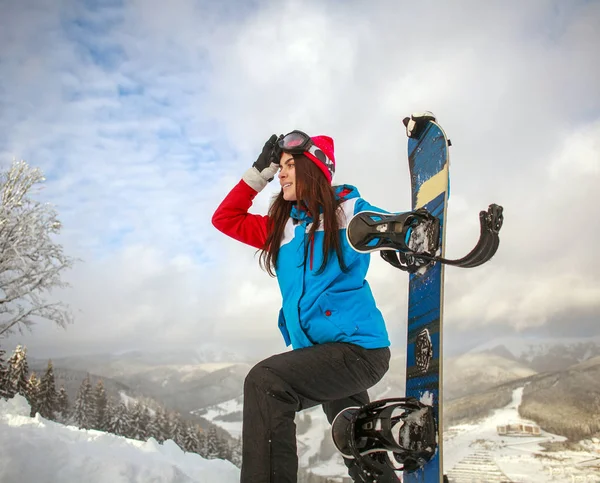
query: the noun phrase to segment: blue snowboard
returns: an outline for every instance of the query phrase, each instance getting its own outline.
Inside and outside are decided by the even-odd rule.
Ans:
[[[404,483],[442,483],[443,477],[442,444],[442,360],[443,350],[442,337],[444,270],[444,265],[439,262],[410,275],[408,308],[406,387],[406,397],[414,397],[424,403],[433,407],[437,426],[437,453],[423,468],[412,473],[405,472],[403,476]],[[430,120],[417,138],[408,138],[408,152],[412,194],[412,209],[425,208],[440,221],[440,244],[438,255],[444,257],[444,248],[447,204],[449,192],[449,142],[440,126]]]

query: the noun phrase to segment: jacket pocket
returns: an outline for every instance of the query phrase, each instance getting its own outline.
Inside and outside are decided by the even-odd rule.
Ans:
[[[287,327],[284,314],[283,312],[283,308],[279,310],[278,322],[278,326],[283,337],[286,345],[287,346],[291,345],[291,341]]]
[[[345,335],[350,336],[356,333],[359,329],[358,323],[361,319],[362,315],[359,311],[355,310],[355,304],[352,304],[353,296],[346,292],[336,293],[325,292],[319,299],[319,307],[323,317]]]

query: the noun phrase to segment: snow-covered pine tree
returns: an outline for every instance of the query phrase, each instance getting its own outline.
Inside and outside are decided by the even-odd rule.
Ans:
[[[143,441],[147,441],[149,437],[148,431],[150,423],[151,417],[152,417],[149,409],[142,402],[141,418],[140,423],[141,421],[141,426],[143,429]]]
[[[95,411],[91,383],[90,383],[89,374],[83,381],[79,389],[75,402],[73,412],[73,422],[81,429],[90,429],[93,427],[93,423],[95,419]]]
[[[232,450],[231,446],[228,442],[228,441],[222,438],[218,438],[219,456],[220,459],[231,461],[232,457]]]
[[[94,428],[102,431],[106,431],[108,425],[107,404],[108,404],[107,397],[104,386],[102,380],[99,380],[94,390],[95,414]]]
[[[108,432],[120,436],[129,437],[131,430],[131,422],[129,412],[127,406],[122,402],[114,405],[108,420]]]
[[[179,414],[175,412],[171,412],[169,416],[170,438],[181,448],[183,448],[183,444],[185,429]]]
[[[30,416],[33,417],[39,412],[40,404],[40,381],[34,371],[30,376],[28,380],[28,386],[27,393],[26,397],[29,403],[31,409]]]
[[[116,409],[115,406],[115,402],[113,398],[109,396],[108,395],[106,400],[105,419],[105,426],[103,430],[103,431],[107,432],[111,432],[109,430],[110,422],[114,413]]]
[[[58,421],[63,423],[67,423],[69,419],[70,406],[67,393],[63,385],[58,392],[57,401],[57,412],[56,417]]]
[[[207,438],[207,432],[202,429],[203,428],[198,427],[198,435],[197,433],[198,441],[198,454],[205,458],[206,458],[208,453]]]
[[[5,351],[0,348],[0,398],[9,399],[8,382],[8,367],[4,357],[5,357]]]
[[[146,441],[148,436],[147,431],[148,419],[147,410],[141,402],[137,401],[130,409],[131,430],[129,434],[130,438],[139,440]]]
[[[230,451],[231,455],[230,460],[233,464],[239,468],[241,468],[242,458],[242,444],[241,437],[234,439],[230,444]]]
[[[47,419],[55,419],[55,414],[58,408],[58,394],[55,387],[55,380],[52,362],[49,360],[46,372],[42,378],[40,385],[39,398],[39,411],[41,416]]]
[[[208,459],[216,459],[222,457],[221,453],[222,451],[218,436],[214,426],[209,429],[207,436],[206,443],[206,453],[205,457]]]
[[[160,409],[155,409],[153,416],[151,413],[147,426],[147,435],[148,439],[153,437],[157,442],[161,443],[163,441],[160,437],[159,433],[160,433],[157,423],[158,414]]]
[[[29,382],[28,383],[29,374],[29,370],[26,355],[26,348],[18,344],[8,362],[9,366],[8,371],[8,393],[11,398],[16,394],[20,394],[25,397],[27,397]]]
[[[165,440],[172,439],[170,426],[168,414],[164,408],[159,407],[155,414],[153,425],[155,432],[154,437],[159,443],[163,443]]]
[[[198,427],[192,424],[188,424],[185,428],[182,445],[183,443],[182,449],[187,452],[191,452],[199,454],[199,449]]]

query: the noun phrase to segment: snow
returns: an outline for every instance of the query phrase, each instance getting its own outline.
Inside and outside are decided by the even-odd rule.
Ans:
[[[426,391],[421,395],[420,400],[421,403],[429,406],[433,406],[434,400],[434,394],[428,391]]]
[[[467,481],[461,479],[461,475],[469,474],[471,479],[476,474],[479,479],[471,481],[505,481],[542,483],[564,481],[600,482],[600,476],[597,469],[587,468],[579,463],[597,458],[600,446],[594,447],[588,452],[561,451],[549,453],[543,450],[539,443],[550,441],[563,441],[567,438],[542,431],[540,436],[509,436],[497,434],[497,426],[517,421],[528,423],[533,422],[521,418],[518,413],[524,387],[514,389],[511,403],[477,424],[469,424],[454,426],[444,433],[444,468],[451,481]],[[492,474],[498,474],[498,479],[493,479]]]
[[[304,433],[297,436],[297,444],[300,467],[309,467],[309,459],[318,453],[324,436],[330,430],[330,426],[328,422],[325,414],[320,406],[318,406],[304,411],[305,415],[310,415],[311,421],[309,429]],[[340,463],[343,462],[340,455]]]
[[[123,403],[128,407],[133,406],[137,403],[137,399],[134,398],[129,396],[124,392],[123,391],[119,391],[119,400]]]
[[[208,372],[215,372],[237,364],[234,362],[208,362],[206,363],[198,364],[190,367],[195,371],[199,369]]]
[[[411,250],[416,253],[429,253],[430,248],[429,245],[430,238],[429,234],[429,230],[430,226],[429,223],[420,223],[419,225],[413,228],[409,241],[408,245]]]
[[[196,454],[183,452],[175,443],[169,440],[160,446],[153,438],[146,442],[137,441],[94,430],[80,430],[72,426],[66,426],[45,419],[37,415],[33,418],[29,417],[30,408],[25,398],[18,395],[8,401],[0,399],[0,481],[4,483],[52,482],[71,483],[144,483],[152,481],[158,483],[237,483],[239,479],[239,469],[229,462],[222,460],[207,460]]]
[[[221,460],[207,460],[193,453],[185,453],[170,440],[161,445],[153,439],[143,442],[92,430],[83,430],[49,421],[37,415],[31,419],[29,405],[23,397],[17,396],[8,401],[0,400],[0,481],[4,483],[52,482],[71,483],[140,483],[144,482],[169,483],[234,483],[239,481],[239,469],[229,462]],[[572,482],[600,483],[599,459],[600,453],[600,441],[596,438],[582,441],[585,451],[569,451],[545,452],[539,444],[544,441],[561,441],[565,438],[542,431],[541,436],[501,436],[497,434],[496,426],[516,421],[526,422],[519,416],[518,410],[523,392],[522,386],[514,391],[511,403],[478,423],[454,426],[444,433],[444,467],[454,483],[481,481],[487,482],[504,481],[541,483]],[[298,437],[300,466],[308,467],[312,473],[330,477],[347,475],[340,453],[334,453],[329,460],[310,465],[308,461],[318,450],[329,425],[321,408],[317,407],[306,411],[311,415],[312,423],[308,431]],[[229,411],[241,410],[241,400],[230,400],[226,406]],[[457,478],[461,473],[470,475],[467,480]]]
[[[243,396],[215,405],[209,407],[202,410],[191,411],[201,416],[212,423],[227,431],[232,436],[237,438],[241,436],[242,428],[242,424],[241,415],[239,421],[225,421],[218,419],[220,416],[229,415],[235,413],[241,413],[243,410]]]

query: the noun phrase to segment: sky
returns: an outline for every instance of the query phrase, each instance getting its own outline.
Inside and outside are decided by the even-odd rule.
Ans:
[[[231,1],[173,0],[168,4],[152,0],[0,1],[0,168],[22,158],[45,173],[46,181],[38,199],[53,204],[64,227],[58,239],[69,255],[82,260],[63,276],[71,287],[51,294],[71,306],[75,320],[65,331],[42,320],[30,334],[11,336],[3,345],[27,344],[30,354],[50,357],[85,353],[220,347],[261,358],[286,349],[276,325],[281,298],[276,281],[259,268],[256,250],[230,239],[213,228],[210,221],[215,208],[253,162],[270,135],[297,130],[334,137],[337,167],[333,184],[354,184],[368,202],[394,212],[410,210],[410,185],[402,118],[414,111],[432,110],[452,141],[446,255],[456,259],[468,252],[479,237],[478,212],[494,202],[505,207],[500,249],[492,261],[477,269],[446,269],[444,336],[448,350],[463,349],[498,336],[590,337],[600,335],[600,256],[595,249],[600,229],[596,214],[600,198],[600,61],[595,50],[600,43],[600,1],[438,1],[281,0]],[[389,327],[393,350],[403,351],[406,325],[407,276],[373,255],[368,279]],[[256,199],[251,212],[264,214],[279,187],[274,181]]]

